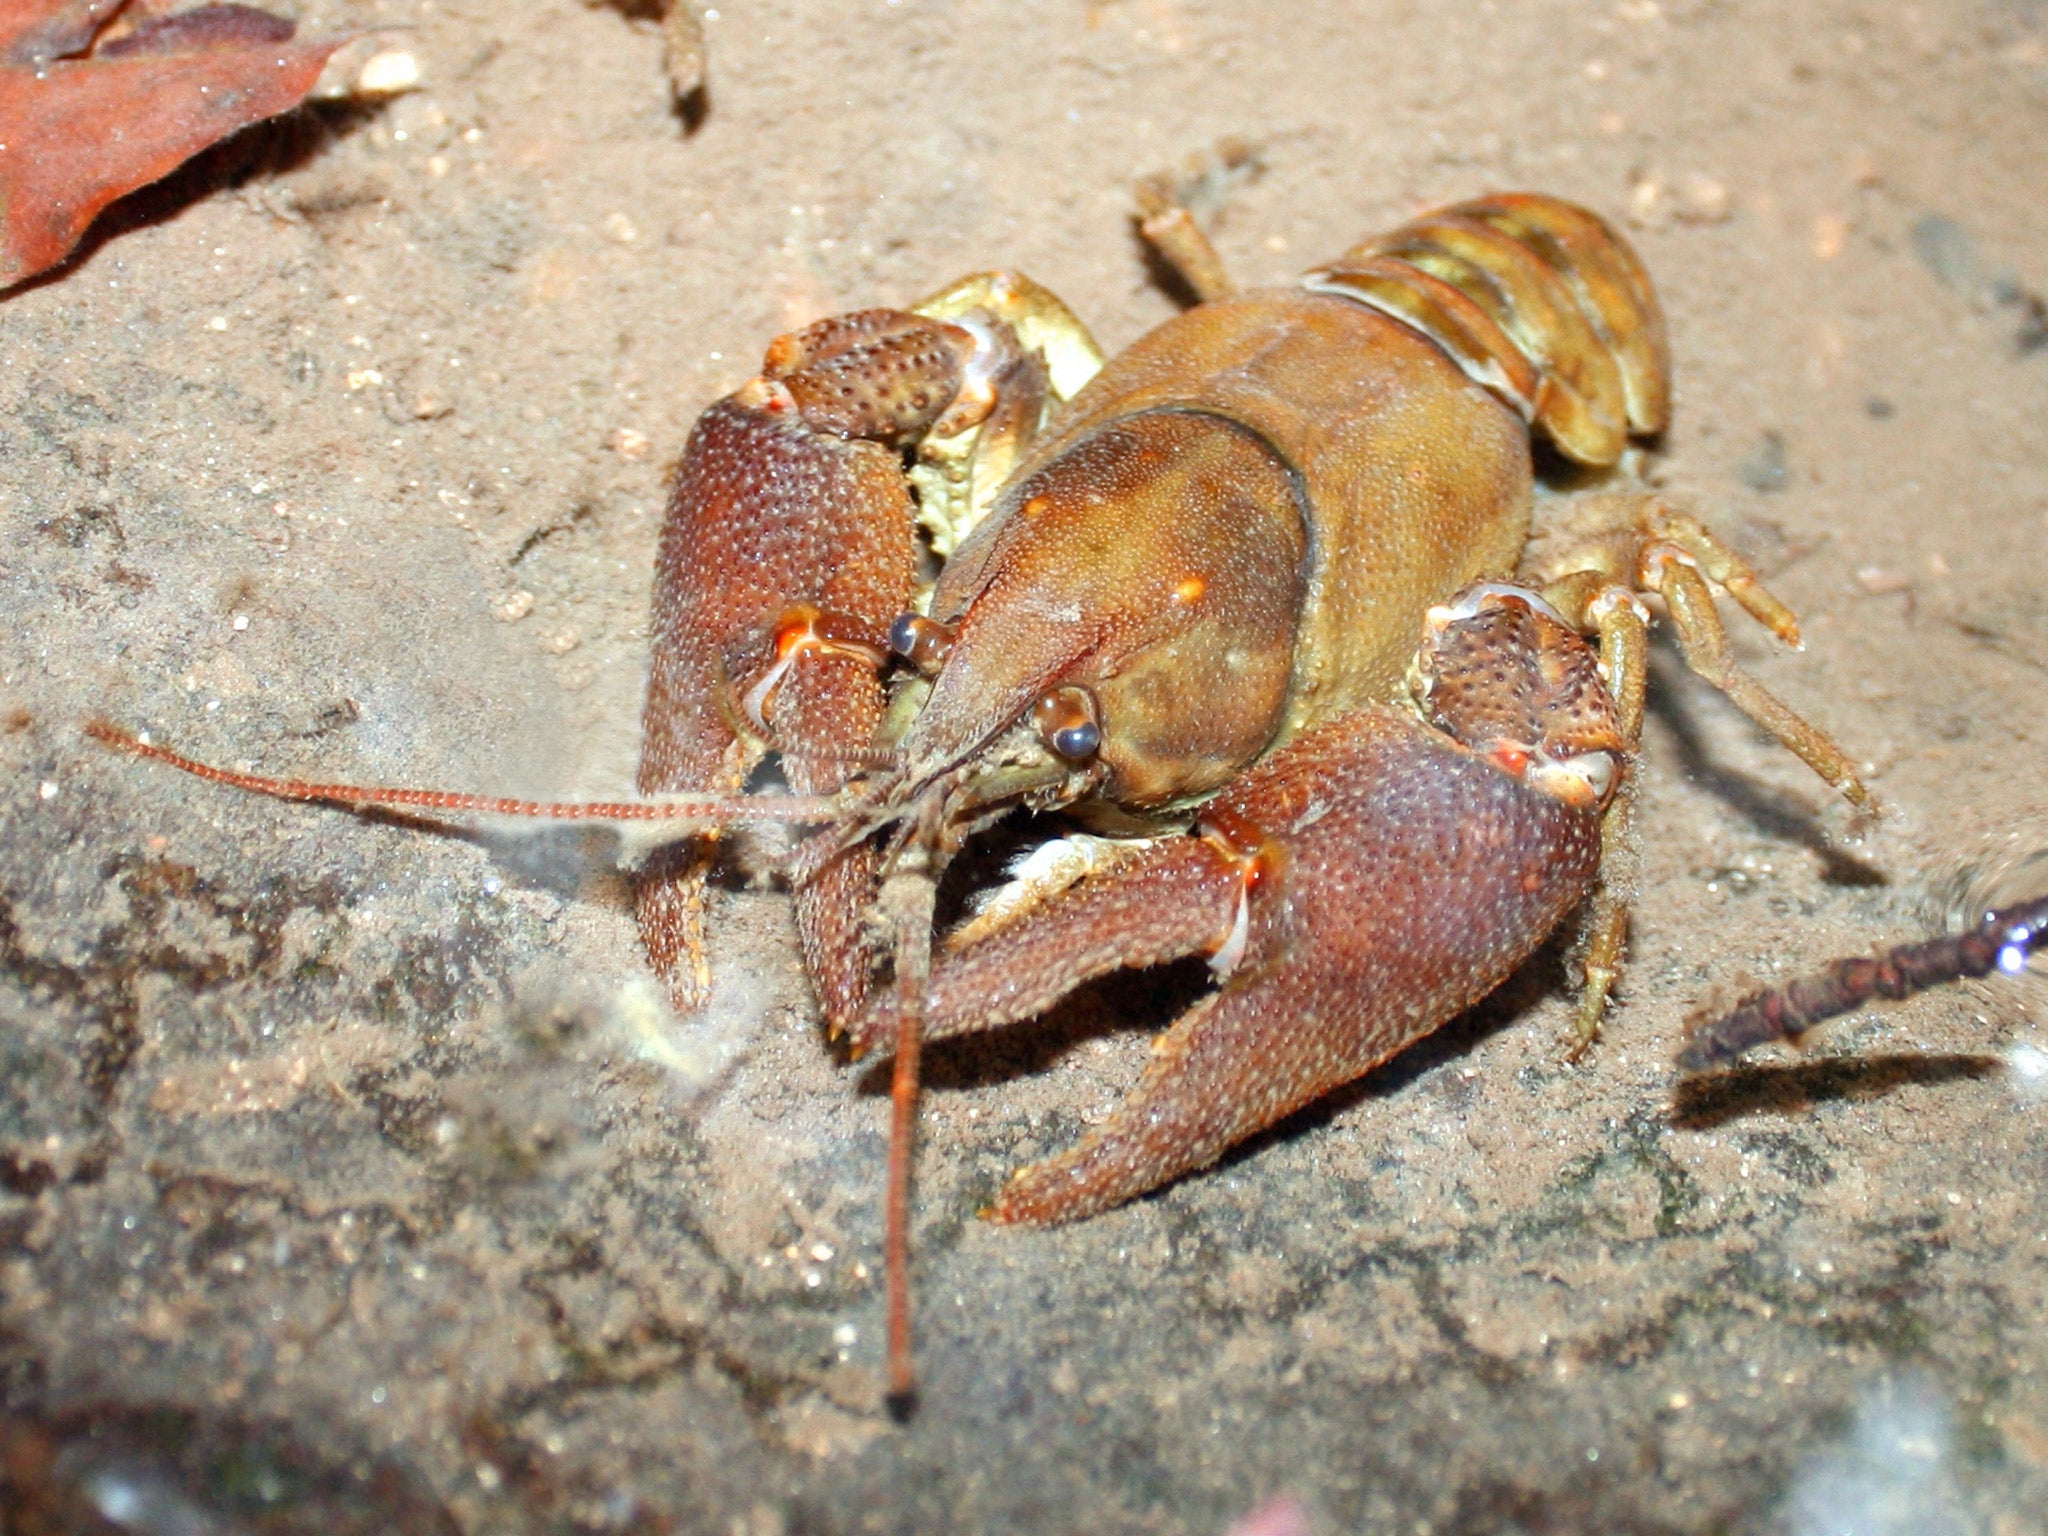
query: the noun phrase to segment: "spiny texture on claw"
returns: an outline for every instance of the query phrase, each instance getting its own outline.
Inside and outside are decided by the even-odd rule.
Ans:
[[[1482,754],[1507,746],[1557,762],[1595,751],[1619,754],[1624,749],[1611,698],[1599,675],[1596,658],[1555,614],[1524,590],[1501,583],[1479,583],[1453,604],[1431,612],[1431,620],[1444,626],[1418,664],[1431,723]]]
[[[1114,1205],[1212,1161],[1231,1146],[1391,1056],[1483,997],[1507,975],[1590,889],[1599,856],[1598,814],[1540,793],[1393,711],[1369,711],[1312,731],[1219,797],[1218,807],[1262,829],[1286,851],[1275,873],[1247,893],[1249,926],[1243,958],[1219,992],[1198,1004],[1160,1039],[1143,1080],[1119,1111],[1072,1150],[1016,1174],[988,1214],[1004,1222],[1065,1222]],[[1064,902],[1052,904],[937,968],[927,1026],[936,1036],[1033,1011],[1087,978],[1119,967],[1222,946],[1228,939],[1242,885],[1238,863],[1203,838],[1161,843]],[[1139,935],[1106,931],[1127,914],[1141,915]]]
[[[1415,672],[1431,685],[1431,724],[1382,705],[1315,726],[1241,777],[1201,809],[1198,836],[1160,840],[957,951],[934,971],[926,996],[925,1031],[930,1038],[982,1029],[1036,1014],[1078,985],[1109,972],[1207,952],[1222,984],[1160,1037],[1144,1079],[1113,1117],[1068,1152],[1016,1174],[989,1214],[1000,1221],[1063,1222],[1114,1205],[1212,1161],[1231,1146],[1384,1060],[1486,995],[1590,892],[1599,869],[1602,802],[1618,776],[1625,746],[1587,645],[1523,588],[1480,582],[1435,614]],[[885,1044],[890,1020],[879,1012],[857,1026],[858,1044]],[[1596,792],[1572,768],[1589,760],[1610,765]]]
[[[777,665],[776,636],[791,609],[804,604],[828,614],[860,645],[817,649],[775,681],[768,721],[793,787],[828,794],[845,784],[854,756],[870,746],[885,702],[875,668],[860,653],[884,654],[891,621],[909,605],[914,555],[904,535],[914,511],[902,476],[899,441],[939,419],[956,397],[972,338],[955,327],[900,312],[869,311],[810,326],[771,345],[763,375],[701,415],[678,470],[657,556],[652,614],[653,660],[645,706],[638,787],[646,793],[735,789],[765,744],[740,738],[751,690]],[[855,846],[798,890],[799,930],[829,1018],[842,1023],[863,1004],[875,958],[863,921],[879,876],[874,850]],[[687,847],[666,851],[643,872],[635,889],[643,941],[679,1008],[702,1004],[703,856]]]
[[[764,357],[763,377],[784,385],[809,426],[847,436],[895,443],[913,438],[932,425],[955,397],[975,350],[973,337],[959,327],[900,311],[873,309],[832,317],[776,339]]]

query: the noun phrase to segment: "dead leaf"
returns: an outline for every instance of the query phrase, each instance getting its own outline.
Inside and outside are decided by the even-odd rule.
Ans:
[[[247,126],[289,110],[310,91],[328,57],[345,39],[293,43],[293,22],[245,5],[221,4],[129,21],[126,0],[7,0],[0,4],[0,291],[63,261],[99,213],[117,199],[168,174],[185,160]]]

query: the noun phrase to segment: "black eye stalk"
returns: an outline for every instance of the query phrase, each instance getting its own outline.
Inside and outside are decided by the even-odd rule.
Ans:
[[[1094,758],[1101,746],[1101,732],[1095,700],[1089,690],[1076,685],[1067,685],[1047,693],[1033,707],[1031,723],[1045,745],[1058,756],[1072,763],[1084,763]]]

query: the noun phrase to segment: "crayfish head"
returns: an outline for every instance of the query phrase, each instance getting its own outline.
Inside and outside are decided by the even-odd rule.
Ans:
[[[1305,586],[1303,520],[1292,481],[1268,445],[1242,427],[1196,411],[1157,411],[1115,423],[1064,449],[1012,488],[945,566],[926,617],[904,616],[891,643],[928,677],[929,692],[899,738],[906,775],[917,785],[972,763],[986,787],[1044,780],[1032,793],[1060,804],[1093,793],[1138,809],[1188,802],[1212,792],[1268,747],[1284,713]]]
[[[1536,592],[1503,583],[1481,582],[1467,587],[1449,604],[1428,610],[1429,632],[1411,673],[1410,686],[1432,724],[1504,771],[1567,803],[1603,809],[1621,787],[1629,755],[1620,722],[1591,647]]]

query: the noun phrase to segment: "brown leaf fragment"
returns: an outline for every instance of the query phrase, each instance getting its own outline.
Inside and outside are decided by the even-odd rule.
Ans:
[[[295,34],[295,24],[289,19],[241,4],[219,4],[147,19],[122,34],[103,36],[92,56],[103,59],[140,54],[167,54],[247,43],[262,45],[286,42]]]
[[[39,68],[50,60],[86,52],[94,35],[122,9],[127,0],[21,0],[0,10],[0,65]]]
[[[166,175],[192,156],[252,124],[289,110],[304,98],[342,38],[294,44],[291,21],[239,3],[208,5],[119,26],[126,0],[9,0],[0,7],[0,291],[54,266],[70,253],[99,213],[117,199]]]

